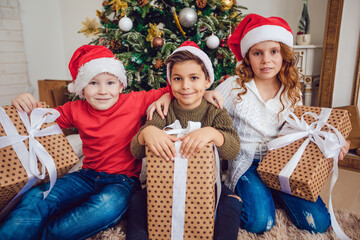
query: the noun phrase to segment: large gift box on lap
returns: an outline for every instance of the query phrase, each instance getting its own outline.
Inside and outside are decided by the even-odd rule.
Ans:
[[[51,181],[53,186],[57,178],[65,175],[71,167],[75,165],[79,160],[72,148],[59,127],[54,120],[58,117],[51,116],[55,109],[35,109],[27,123],[23,122],[27,115],[21,114],[22,118],[13,106],[2,106],[0,109],[0,152],[1,159],[0,174],[0,211],[21,191],[25,190],[25,185],[29,188],[40,183]],[[31,142],[32,149],[29,151],[29,142]],[[33,116],[33,114],[41,112],[37,116]],[[42,174],[46,172],[46,176]],[[29,127],[30,133],[28,131]]]
[[[281,137],[286,144],[279,143],[280,137],[268,143],[269,150],[274,142],[278,145],[275,149],[269,151],[259,165],[257,170],[261,179],[268,187],[285,192],[304,199],[315,202],[319,195],[320,191],[333,167],[334,162],[333,158],[328,158],[323,154],[324,150],[329,154],[337,157],[339,146],[339,141],[343,143],[350,133],[351,129],[351,125],[349,115],[346,110],[334,109],[327,109],[318,107],[302,106],[295,107],[294,113],[298,119],[295,121],[293,116],[285,124],[279,135],[283,135],[282,131],[286,132],[290,129],[290,134]],[[337,131],[339,137],[335,136]],[[327,140],[323,141],[325,135]],[[322,114],[319,121],[318,117]],[[324,148],[321,151],[319,147]],[[290,126],[289,122],[293,123]],[[313,142],[316,140],[317,144]],[[303,137],[299,138],[302,134]]]
[[[179,181],[186,185],[186,197],[183,202],[181,201],[174,206],[173,201],[177,196],[172,194],[181,194],[181,189],[173,191],[174,183],[174,161],[166,162],[163,158],[155,156],[147,147],[146,150],[147,190],[148,226],[149,239],[154,240],[167,240],[171,239],[172,231],[184,237],[174,239],[184,239],[188,240],[195,239],[213,239],[215,204],[215,162],[213,144],[207,144],[199,153],[188,159],[187,170],[187,176],[180,177]],[[172,229],[172,223],[181,220],[176,224],[180,229]],[[184,214],[183,219],[177,219],[177,215],[175,211],[181,213],[178,215]],[[185,159],[179,159],[181,163]]]

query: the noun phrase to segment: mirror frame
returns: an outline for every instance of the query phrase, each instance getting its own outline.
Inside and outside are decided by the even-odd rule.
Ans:
[[[344,0],[328,0],[328,4],[327,8],[325,28],[324,33],[323,48],[321,69],[320,78],[318,99],[318,103],[320,107],[332,108],[333,93],[334,87],[337,56],[339,39],[340,35],[340,31]]]
[[[353,99],[352,100],[352,104],[355,105],[359,105],[359,98],[360,80],[360,38],[359,36],[358,48],[358,52],[357,50],[358,55],[357,58],[357,62],[356,66],[357,66],[355,74],[354,91]]]

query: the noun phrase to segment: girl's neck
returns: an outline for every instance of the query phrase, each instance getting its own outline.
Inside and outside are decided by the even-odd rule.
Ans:
[[[281,86],[281,82],[276,78],[264,80],[265,79],[257,79],[255,76],[254,81],[255,83],[259,93],[263,101],[266,102],[269,100],[274,98],[277,94]]]

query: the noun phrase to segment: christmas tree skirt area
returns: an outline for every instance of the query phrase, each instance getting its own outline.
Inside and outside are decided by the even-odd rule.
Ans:
[[[276,209],[276,222],[274,227],[269,231],[263,234],[256,234],[250,233],[243,229],[239,229],[238,240],[254,239],[252,240],[258,239],[271,240],[275,239],[280,240],[288,240],[313,239],[322,240],[329,239],[333,240],[338,239],[335,234],[331,227],[323,234],[312,234],[306,231],[303,231],[296,228],[282,209]],[[336,219],[345,233],[353,240],[360,239],[359,232],[360,234],[360,213],[356,213],[345,210],[335,210]],[[92,237],[87,240],[125,240],[126,236],[125,234],[126,228],[126,221],[124,220],[117,224],[116,226],[105,231],[103,231]]]

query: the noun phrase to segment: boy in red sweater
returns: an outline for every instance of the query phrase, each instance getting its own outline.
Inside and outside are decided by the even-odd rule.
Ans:
[[[76,172],[68,174],[58,180],[47,197],[43,200],[43,191],[49,189],[48,184],[38,186],[28,191],[17,206],[7,217],[0,227],[0,235],[2,239],[85,239],[116,224],[127,210],[129,198],[140,186],[138,178],[141,170],[141,161],[134,158],[130,151],[130,142],[140,128],[141,120],[144,116],[149,105],[169,90],[165,88],[157,90],[134,92],[127,94],[120,94],[128,86],[124,68],[121,62],[117,60],[111,51],[102,46],[84,45],[75,51],[69,63],[69,68],[74,81],[68,86],[69,91],[85,99],[69,102],[56,108],[60,113],[60,117],[56,120],[61,128],[77,127],[83,143],[84,160],[82,169]],[[29,112],[40,104],[31,94],[25,93],[14,99],[11,103],[20,111]]]

